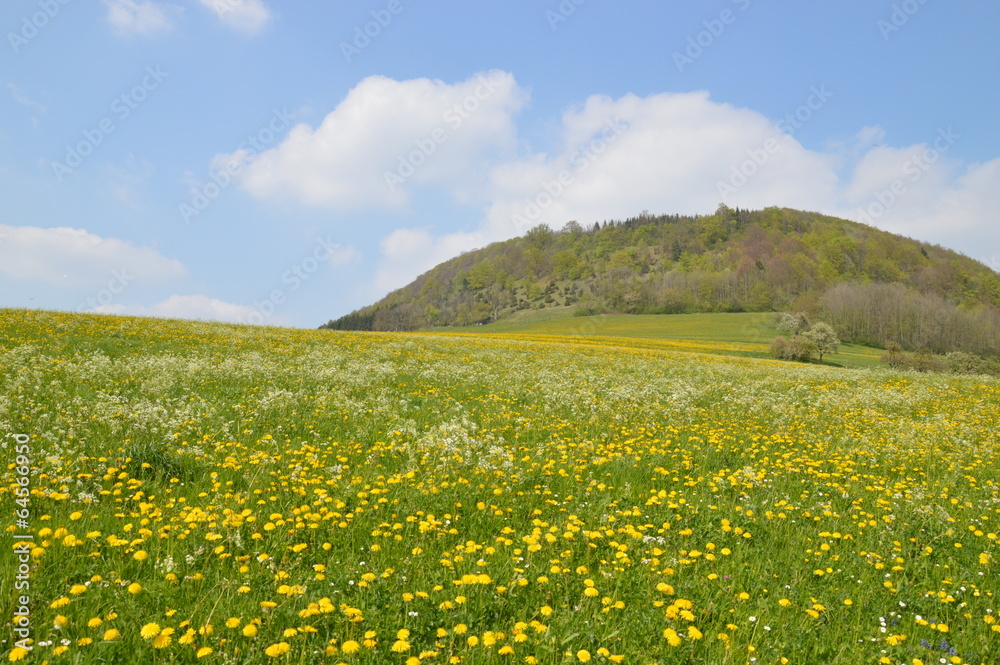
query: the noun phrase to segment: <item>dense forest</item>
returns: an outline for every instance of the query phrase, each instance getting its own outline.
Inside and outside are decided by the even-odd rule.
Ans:
[[[1000,353],[1000,275],[983,264],[951,250],[885,232],[866,225],[809,212],[776,208],[753,211],[720,207],[714,214],[701,216],[656,216],[645,214],[622,221],[583,225],[571,220],[559,232],[539,225],[523,236],[469,252],[441,264],[372,305],[330,322],[323,328],[363,330],[412,330],[429,326],[463,326],[498,320],[518,310],[571,306],[576,314],[803,311],[832,323],[843,340],[882,346],[892,343],[939,352],[958,349],[978,353]]]

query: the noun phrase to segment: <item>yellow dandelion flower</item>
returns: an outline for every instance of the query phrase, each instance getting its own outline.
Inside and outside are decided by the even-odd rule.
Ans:
[[[268,646],[265,650],[266,655],[272,658],[276,658],[289,652],[292,647],[286,642],[280,642]]]
[[[19,661],[25,658],[30,654],[29,650],[22,647],[16,647],[9,652],[8,658],[9,662],[14,662]]]
[[[148,554],[145,550],[140,550],[134,553],[133,558],[137,561],[143,561],[148,558]]]
[[[152,644],[153,648],[158,649],[163,649],[170,645],[172,638],[169,634],[164,634],[162,633],[153,639]]]
[[[102,636],[103,641],[114,641],[120,639],[120,632],[116,629],[109,629],[104,633],[103,638]]]
[[[138,583],[132,582],[127,588],[127,590],[130,594],[135,595],[142,591],[142,586]]]
[[[207,656],[214,652],[211,647],[201,647],[196,653],[196,658],[202,658]]]
[[[242,631],[242,634],[247,637],[255,637],[258,633],[258,629],[256,625],[252,623],[245,625]]]
[[[80,595],[86,592],[88,588],[86,585],[81,584],[77,584],[72,586],[70,590],[70,595]]]
[[[351,654],[355,653],[360,650],[360,645],[357,641],[349,640],[344,642],[341,646],[341,650],[346,654]]]
[[[70,603],[70,599],[67,597],[61,597],[51,602],[49,607],[52,609],[57,609],[62,607]]]
[[[161,628],[158,623],[152,622],[144,625],[140,630],[140,635],[145,639],[151,639],[160,634]]]
[[[398,653],[404,653],[409,650],[411,646],[409,642],[404,639],[399,639],[395,641],[391,647],[391,651]]]
[[[591,659],[591,654],[586,650],[579,650],[576,655],[579,662],[589,662]]]

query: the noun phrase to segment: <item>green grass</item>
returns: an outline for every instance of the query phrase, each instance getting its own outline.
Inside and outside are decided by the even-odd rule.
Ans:
[[[714,313],[663,315],[605,315],[577,317],[571,315],[572,308],[519,311],[510,318],[491,324],[461,328],[437,328],[433,331],[483,334],[506,333],[524,335],[607,337],[654,340],[699,341],[749,345],[748,349],[736,351],[722,348],[703,347],[700,352],[743,355],[751,357],[767,357],[769,344],[777,334],[771,313]],[[849,368],[875,367],[883,363],[879,360],[884,350],[850,344],[842,344],[837,353],[824,355],[824,364]]]

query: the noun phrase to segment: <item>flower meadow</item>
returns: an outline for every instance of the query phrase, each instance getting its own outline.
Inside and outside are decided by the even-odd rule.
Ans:
[[[1000,663],[997,544],[1000,527],[1000,380],[807,366],[657,346],[653,341],[490,335],[340,333],[4,309],[0,314],[0,434],[4,456],[0,494],[6,516],[0,578],[2,659],[40,663],[469,663],[853,663]]]

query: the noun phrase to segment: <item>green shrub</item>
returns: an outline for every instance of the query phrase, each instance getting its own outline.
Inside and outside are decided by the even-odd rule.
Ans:
[[[797,361],[802,362],[810,362],[817,349],[815,344],[810,340],[802,336],[798,335],[790,338],[782,337],[778,337],[773,340],[770,347],[770,353],[771,357],[783,360]]]

